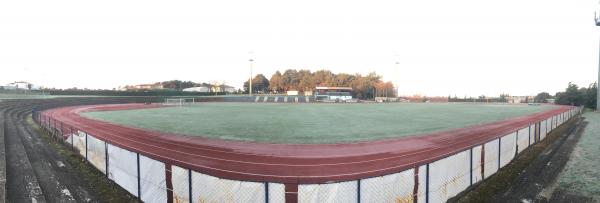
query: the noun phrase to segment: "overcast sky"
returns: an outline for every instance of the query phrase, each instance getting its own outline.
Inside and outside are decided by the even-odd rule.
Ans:
[[[401,94],[450,95],[497,95],[504,92],[513,95],[532,95],[544,90],[552,93],[564,89],[569,81],[585,86],[597,79],[599,33],[593,22],[593,12],[598,2],[594,0],[510,0],[496,1],[478,0],[336,1],[313,0],[293,1],[232,0],[210,1],[110,1],[38,1],[0,1],[0,84],[22,79],[47,87],[113,88],[124,85],[178,79],[200,82],[223,81],[239,88],[249,75],[249,52],[254,52],[255,72],[264,74],[269,78],[276,71],[291,68],[316,70],[329,69],[335,72],[360,73],[376,72],[399,85]]]

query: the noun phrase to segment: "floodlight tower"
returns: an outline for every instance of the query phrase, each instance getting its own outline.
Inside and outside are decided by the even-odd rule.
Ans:
[[[251,54],[249,61],[250,65],[250,70],[249,87],[249,96],[252,96],[252,85],[253,69],[253,65],[254,61],[252,56]],[[252,54],[252,52],[250,53]]]
[[[600,112],[599,110],[600,108],[600,53],[599,55],[599,67],[598,72],[597,89],[597,102],[596,111]],[[595,12],[594,17],[595,22],[596,26],[600,26],[600,16],[597,15],[597,12]],[[600,47],[599,48],[600,50]]]
[[[396,98],[399,98],[400,96],[400,62],[396,60],[396,64],[394,65],[396,68]]]
[[[400,77],[401,79],[400,72],[400,63],[398,59],[397,58],[395,64],[396,74],[397,72],[396,78],[397,82],[396,80],[396,89],[397,87],[396,91],[397,93],[396,97],[399,98],[400,96]]]

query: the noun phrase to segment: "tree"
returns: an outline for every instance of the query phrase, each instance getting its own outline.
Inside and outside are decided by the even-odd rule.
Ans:
[[[283,88],[283,84],[281,72],[277,71],[272,76],[269,83],[269,88],[270,86],[271,91],[273,91],[277,93],[281,92]]]
[[[380,76],[373,72],[365,76],[358,74],[350,75],[352,74],[343,73],[335,74],[328,70],[320,70],[313,73],[309,70],[303,70],[287,69],[282,74],[278,71],[272,75],[270,81],[265,78],[261,75],[257,75],[253,80],[253,91],[269,91],[263,87],[268,87],[271,91],[284,92],[289,90],[308,91],[314,90],[316,86],[328,86],[353,87],[353,97],[361,99],[373,98],[375,91],[375,85],[379,86],[378,92],[383,96],[394,97],[396,96],[396,92],[392,83],[382,81]],[[244,89],[247,93],[248,82],[244,82]]]
[[[578,106],[583,105],[589,108],[597,108],[596,104],[597,88],[597,83],[593,83],[587,87],[583,87],[579,88],[576,84],[569,83],[567,88],[566,88],[565,92],[557,92],[555,98],[555,103],[565,105],[573,105]]]
[[[499,102],[508,102],[508,99],[506,99],[510,97],[510,95],[506,94],[500,94]]]
[[[330,86],[334,77],[334,75],[331,71],[327,70],[318,70],[320,71],[316,71],[313,75],[313,82],[318,86]]]
[[[170,81],[165,81],[160,83],[164,88],[177,90],[181,90],[187,88],[198,86],[200,84],[195,83],[191,81],[184,81],[176,80],[172,80]]]
[[[262,74],[257,74],[252,80],[252,87],[253,85],[252,92],[255,93],[261,93],[268,92],[269,90],[269,80]],[[247,93],[249,89],[249,84],[250,83],[246,82],[244,84],[244,91]]]
[[[315,84],[313,78],[313,74],[309,71],[311,70],[301,70],[297,72],[298,81],[297,90],[302,91],[309,91],[314,89],[315,88]]]
[[[354,80],[354,76],[353,76],[349,74],[343,73],[339,73],[341,74],[338,74],[333,77],[333,81],[331,83],[332,86],[347,86]]]
[[[565,92],[560,92],[556,94],[556,98],[555,102],[558,104],[565,105],[574,105],[578,106],[583,104],[584,99],[584,95],[582,91],[580,91],[577,85],[572,83],[573,82],[569,82],[568,87],[567,87]]]
[[[293,90],[297,90],[299,82],[298,73],[298,71],[297,70],[289,69],[285,71],[284,72],[282,76],[283,86],[284,91]]]
[[[597,90],[598,86],[596,82],[594,82],[588,86],[587,90],[584,94],[584,105],[589,108],[596,109],[597,109]]]
[[[552,98],[552,97],[549,93],[545,92],[540,92],[542,93],[537,94],[534,99],[534,102],[537,103],[547,103],[547,100]]]

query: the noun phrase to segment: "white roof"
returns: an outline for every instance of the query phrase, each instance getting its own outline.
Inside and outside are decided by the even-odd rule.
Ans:
[[[316,87],[317,90],[352,90],[352,88],[350,87]]]

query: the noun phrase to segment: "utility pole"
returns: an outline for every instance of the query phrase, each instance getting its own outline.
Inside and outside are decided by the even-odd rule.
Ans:
[[[598,61],[598,79],[596,82],[596,91],[597,89],[596,96],[596,112],[600,112],[600,111],[598,111],[600,108],[600,88],[597,87],[600,87],[600,52],[599,50]],[[596,26],[600,26],[600,16],[597,16],[597,13],[594,13],[594,21],[596,22]],[[598,49],[600,50],[600,42],[598,45]]]

